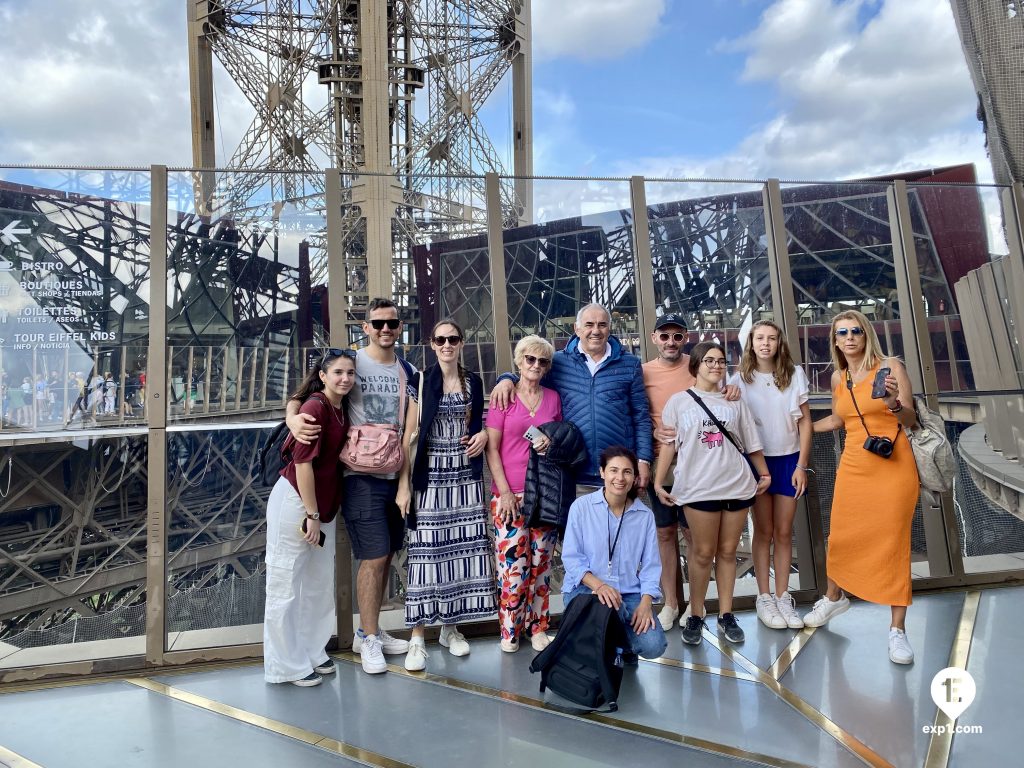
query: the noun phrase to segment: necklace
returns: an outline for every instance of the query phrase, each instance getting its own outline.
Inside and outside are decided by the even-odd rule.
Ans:
[[[524,392],[516,390],[520,401],[527,409],[531,418],[536,416],[536,414],[543,400],[544,393],[542,388],[532,406],[528,403]]]

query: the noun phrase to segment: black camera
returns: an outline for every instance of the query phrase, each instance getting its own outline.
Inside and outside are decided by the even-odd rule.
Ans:
[[[890,438],[883,436],[879,436],[869,435],[863,444],[864,449],[877,455],[883,458],[890,458],[894,450],[894,443]]]

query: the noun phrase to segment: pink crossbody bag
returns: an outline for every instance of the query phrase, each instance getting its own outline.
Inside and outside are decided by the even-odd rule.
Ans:
[[[351,426],[340,454],[340,459],[345,466],[355,471],[373,474],[395,474],[401,469],[404,459],[400,425],[372,423],[368,423],[357,426]],[[399,420],[404,423],[405,415],[406,389],[407,380],[404,365],[399,361],[400,396],[399,401]]]

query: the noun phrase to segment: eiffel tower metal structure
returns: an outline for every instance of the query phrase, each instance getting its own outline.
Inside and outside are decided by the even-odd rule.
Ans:
[[[414,246],[486,231],[486,201],[482,174],[491,171],[517,178],[502,182],[500,196],[504,222],[509,225],[524,223],[531,206],[532,149],[530,0],[187,0],[194,167],[216,169],[215,135],[214,60],[218,62],[254,110],[249,127],[229,158],[222,158],[223,172],[197,174],[197,209],[237,219],[267,217],[266,189],[272,201],[323,211],[328,198],[324,168],[339,170],[345,285],[330,288],[343,291],[351,340],[368,296],[393,296],[404,308],[415,330],[418,304],[411,250]],[[512,80],[512,168],[507,170],[482,121],[479,113],[506,76]],[[312,285],[326,283],[326,274],[313,274]],[[326,248],[326,236],[312,244],[313,248]]]

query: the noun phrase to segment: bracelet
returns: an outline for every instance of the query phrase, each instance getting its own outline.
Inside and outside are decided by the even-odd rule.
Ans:
[[[760,474],[759,477],[762,478],[766,478],[770,479],[772,475],[768,474]]]
[[[897,399],[894,407],[888,408],[889,412],[895,415],[896,414],[903,410],[904,407],[902,403]]]

